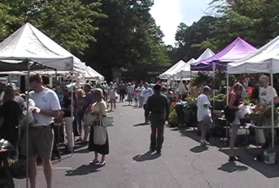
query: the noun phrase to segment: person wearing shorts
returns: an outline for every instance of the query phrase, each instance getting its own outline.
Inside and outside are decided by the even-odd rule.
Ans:
[[[210,111],[211,106],[210,102],[208,98],[209,94],[211,90],[208,86],[204,86],[202,93],[198,96],[197,103],[197,119],[200,127],[201,133],[201,146],[205,146],[206,144],[206,137],[210,124],[211,126],[212,121],[211,114],[211,109]]]
[[[29,136],[29,141],[26,145],[28,149],[27,151],[29,155],[27,156],[29,161],[29,177],[31,188],[36,188],[36,165],[37,157],[41,158],[43,167],[47,186],[47,188],[52,188],[52,169],[51,160],[52,149],[54,138],[54,134],[52,130],[50,125],[53,124],[54,118],[58,116],[61,108],[57,94],[54,91],[43,86],[43,81],[40,75],[37,74],[30,77],[30,85],[33,90],[29,94],[31,99],[35,102],[35,106],[32,110],[34,119],[34,124],[30,127]]]

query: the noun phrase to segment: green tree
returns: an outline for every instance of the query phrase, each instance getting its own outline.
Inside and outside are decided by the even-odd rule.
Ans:
[[[175,37],[176,41],[176,48],[174,48],[175,52],[175,59],[173,59],[175,62],[183,58],[186,62],[187,61],[191,58],[196,57],[200,55],[204,49],[208,48],[209,47],[213,50],[217,49],[215,44],[211,39],[217,35],[218,31],[217,27],[218,18],[213,17],[209,16],[206,16],[201,18],[198,22],[193,23],[191,26],[187,26],[186,24],[182,23],[178,26],[178,29]]]
[[[279,11],[278,13],[279,5],[279,0],[213,0],[211,4],[215,9],[219,16],[215,17],[203,17],[197,22],[190,26],[186,26],[185,24],[181,24],[178,28],[176,36],[177,46],[173,49],[175,54],[174,58],[179,59],[184,58],[186,60],[200,54],[201,50],[209,47],[210,48],[215,51],[219,51],[229,44],[234,39],[239,36],[256,46],[260,47],[270,40],[279,35]]]
[[[12,32],[12,31],[10,27],[12,25],[16,22],[17,22],[17,18],[15,16],[8,14],[11,8],[8,6],[2,3],[0,3],[0,41],[5,37]]]
[[[241,36],[251,42],[255,45],[259,47],[263,45],[267,42],[272,39],[279,34],[278,27],[279,29],[279,14],[278,12],[279,4],[278,0],[231,0],[224,6],[217,6],[218,11],[223,14],[222,18],[219,24],[220,35],[218,37],[220,41],[226,42],[237,36]],[[213,2],[219,2],[224,2],[224,0],[216,0]]]
[[[95,33],[97,29],[97,20],[103,16],[100,11],[99,7],[100,5],[99,1],[94,1],[96,2],[88,4],[84,4],[79,0],[53,0],[49,1],[45,0],[3,0],[3,4],[8,7],[6,14],[17,18],[17,21],[9,25],[9,26],[13,31],[22,25],[26,22],[29,22],[44,32],[50,37],[67,49],[77,55],[81,55],[85,49],[89,47],[89,42],[95,40]]]
[[[152,1],[148,0],[103,0],[101,10],[107,15],[108,19],[102,19],[99,23],[100,28],[96,35],[97,43],[93,43],[87,51],[85,60],[102,72],[109,78],[112,78],[112,70],[123,68],[131,71],[139,64],[148,64],[161,63],[163,64],[168,62],[167,50],[162,41],[163,34],[155,23],[149,12],[150,8],[152,5]]]

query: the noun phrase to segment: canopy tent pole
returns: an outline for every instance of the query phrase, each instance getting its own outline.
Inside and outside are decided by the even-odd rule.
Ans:
[[[271,131],[272,137],[272,148],[274,148],[275,142],[275,138],[274,140],[275,134],[274,136],[275,131],[274,122],[275,124],[274,119],[274,97],[272,97],[271,112],[271,117],[272,123],[271,121],[272,125]],[[271,82],[272,89],[274,84],[273,77],[273,73],[271,68],[270,72]],[[271,67],[273,67],[272,65]]]
[[[226,73],[226,88],[227,86],[226,91],[226,104],[229,105],[229,75],[227,71]]]
[[[26,178],[27,176],[26,181],[26,188],[29,188],[29,158],[30,158],[29,153],[29,126],[26,126],[25,130],[26,138]],[[26,113],[30,112],[29,111],[29,100],[30,82],[29,84],[31,64],[29,60],[27,60],[27,72],[26,89],[26,111],[27,109]]]
[[[73,124],[74,116],[74,101],[75,103],[74,98],[74,81],[73,83],[74,79],[74,74],[72,70],[71,73],[71,86],[72,84],[71,91],[71,126]],[[73,155],[74,150],[70,151],[72,152]]]
[[[215,93],[216,95],[215,90],[215,75],[216,77],[215,73],[216,69],[216,64],[214,60],[213,65],[213,89],[212,87],[213,91],[213,95],[212,106],[212,111],[214,114],[215,104]],[[213,125],[215,128],[215,122],[213,118]]]

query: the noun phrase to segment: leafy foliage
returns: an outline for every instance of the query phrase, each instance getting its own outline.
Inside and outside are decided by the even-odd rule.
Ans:
[[[102,72],[108,77],[111,78],[112,70],[117,69],[124,68],[131,72],[139,64],[163,64],[168,63],[168,59],[167,50],[162,41],[163,34],[155,23],[149,12],[152,2],[151,0],[104,0],[101,9],[103,13],[107,15],[108,19],[102,19],[99,23],[99,30],[96,35],[97,43],[92,43],[90,48],[86,52],[85,60]],[[142,75],[143,78],[146,75]]]
[[[191,26],[187,26],[186,24],[182,23],[178,26],[178,29],[176,34],[177,48],[176,52],[175,52],[177,59],[174,60],[176,61],[180,59],[184,59],[186,61],[193,57],[196,57],[201,54],[203,49],[209,47],[213,49],[214,50],[215,49],[215,45],[214,41],[211,41],[211,38],[217,35],[218,32],[217,25],[218,18],[208,16],[202,18]]]
[[[78,0],[53,0],[49,1],[41,0],[2,0],[2,5],[0,11],[0,20],[7,20],[0,23],[4,25],[4,26],[0,33],[0,41],[9,34],[14,31],[26,22],[29,22],[44,32],[50,37],[67,49],[76,54],[81,55],[85,49],[89,47],[89,42],[95,40],[94,36],[97,29],[96,21],[103,16],[99,8],[100,4],[98,0],[93,3],[87,4],[82,4],[82,2]]]
[[[218,51],[223,48],[234,39],[239,36],[256,46],[260,47],[270,40],[277,36],[279,33],[279,11],[278,13],[279,5],[279,0],[213,0],[210,6],[214,6],[218,17],[209,17],[207,16],[202,18],[191,26],[188,26],[182,23],[178,28],[176,36],[177,46],[174,50],[175,58],[179,59],[183,58],[187,60],[200,54],[205,49],[209,47],[214,51]]]

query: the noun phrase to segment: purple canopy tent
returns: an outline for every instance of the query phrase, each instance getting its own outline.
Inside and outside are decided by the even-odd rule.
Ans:
[[[213,71],[217,69],[220,70],[224,70],[226,67],[227,63],[230,63],[239,60],[244,57],[252,54],[256,52],[257,49],[253,46],[239,37],[234,40],[234,41],[221,51],[215,55],[207,59],[203,60],[196,65],[192,65],[191,68],[192,71]]]
[[[226,70],[227,64],[230,63],[234,62],[243,58],[256,52],[257,50],[256,48],[239,37],[236,38],[236,39],[225,48],[215,55],[207,59],[201,61],[195,66],[191,66],[191,71],[213,71],[213,77],[215,83],[215,71],[218,70]],[[213,96],[215,96],[215,90],[213,90]],[[228,83],[228,75],[227,77],[227,85]],[[215,102],[213,99],[213,107]],[[228,86],[227,88],[227,94],[228,92]]]

